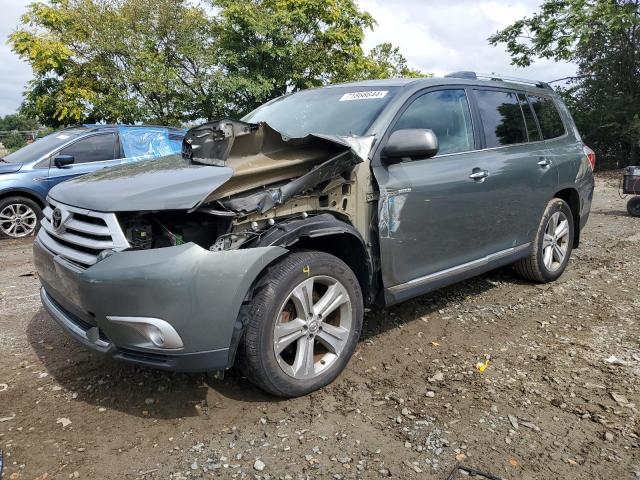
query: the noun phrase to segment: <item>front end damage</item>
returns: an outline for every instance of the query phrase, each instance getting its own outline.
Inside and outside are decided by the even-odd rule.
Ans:
[[[182,155],[158,161],[124,166],[74,180],[53,189],[35,246],[35,263],[41,277],[43,305],[66,331],[90,348],[130,362],[175,370],[215,370],[230,367],[243,326],[241,308],[258,276],[300,239],[328,235],[348,235],[366,251],[370,212],[366,199],[370,185],[369,168],[361,168],[373,141],[368,137],[339,138],[314,135],[299,139],[288,139],[265,124],[251,124],[229,120],[208,123],[190,130],[185,138]],[[365,260],[363,270],[370,273],[370,264]]]

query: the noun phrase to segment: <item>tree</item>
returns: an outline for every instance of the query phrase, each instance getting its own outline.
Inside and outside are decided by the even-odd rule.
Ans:
[[[373,55],[366,56],[361,47],[365,30],[374,27],[374,19],[367,13],[359,10],[354,0],[204,0],[206,4],[183,0],[50,0],[32,4],[22,19],[22,26],[9,37],[13,50],[32,65],[34,76],[26,91],[23,111],[52,126],[81,122],[110,121],[130,122],[141,121],[174,124],[200,119],[242,115],[267,100],[284,93],[328,83],[390,73],[413,75],[418,73],[409,69],[399,51],[388,44]]]
[[[586,142],[599,152],[599,165],[618,166],[640,163],[640,0],[547,0],[540,6],[540,11],[532,16],[517,21],[489,38],[492,44],[504,43],[515,65],[528,66],[538,58],[573,61],[578,65],[577,76],[568,79],[568,86],[558,89],[570,108]]]
[[[203,9],[178,0],[52,0],[50,3],[32,3],[22,19],[22,28],[11,34],[10,41],[14,51],[31,64],[35,78],[30,82],[25,97],[24,111],[39,117],[47,124],[54,126],[80,122],[156,120],[161,123],[174,124],[184,119],[199,116],[201,103],[208,93],[200,83],[208,77],[204,70],[213,63],[205,57],[209,56],[210,27]]]
[[[39,129],[39,126],[37,120],[30,118],[18,113],[19,114],[9,114],[3,117],[0,117],[0,131],[12,131],[16,130],[21,131],[35,131]]]
[[[418,70],[410,68],[407,64],[406,58],[402,55],[399,48],[394,46],[390,43],[383,43],[374,47],[366,56],[355,62],[351,63],[347,77],[351,80],[387,78],[407,78],[424,77],[433,76],[430,74],[426,74]]]
[[[16,131],[13,131],[8,134],[2,137],[2,145],[7,149],[12,152],[19,149],[26,145],[26,140],[24,135]]]

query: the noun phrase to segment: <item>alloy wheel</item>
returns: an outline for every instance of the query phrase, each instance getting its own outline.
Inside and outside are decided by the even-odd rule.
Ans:
[[[35,231],[37,224],[37,216],[35,211],[28,205],[21,203],[12,203],[5,206],[0,213],[0,231],[7,236],[14,238],[18,238],[31,235]]]
[[[325,371],[340,357],[349,339],[353,323],[353,312],[351,300],[345,286],[334,278],[327,276],[316,276],[305,279],[292,290],[279,310],[274,327],[273,346],[278,365],[288,375],[296,379],[308,379],[316,377]]]
[[[545,229],[542,248],[543,254],[543,261],[545,266],[550,272],[554,272],[560,268],[563,264],[569,248],[569,222],[566,216],[563,212],[559,211],[553,214],[550,218]]]

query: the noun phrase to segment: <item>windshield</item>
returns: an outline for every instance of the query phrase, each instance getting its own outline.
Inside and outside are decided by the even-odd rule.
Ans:
[[[376,86],[378,87],[336,87],[307,90],[278,98],[262,106],[245,116],[242,120],[254,123],[265,122],[281,133],[292,138],[303,137],[311,133],[342,136],[363,135],[396,92],[399,87]]]
[[[77,135],[84,132],[84,129],[66,129],[51,134],[36,140],[32,143],[4,157],[3,160],[10,163],[24,163],[37,160],[64,144]]]

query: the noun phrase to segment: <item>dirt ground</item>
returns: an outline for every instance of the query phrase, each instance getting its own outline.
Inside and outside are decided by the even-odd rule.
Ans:
[[[364,335],[347,370],[330,387],[303,398],[283,401],[267,396],[233,371],[220,382],[199,374],[174,374],[131,366],[95,356],[62,333],[40,306],[37,277],[31,262],[31,239],[0,243],[0,448],[4,451],[5,479],[83,478],[108,479],[279,478],[400,478],[447,479],[457,462],[508,479],[640,479],[640,325],[640,220],[626,216],[625,202],[617,196],[619,172],[599,176],[591,218],[566,273],[554,284],[538,285],[522,282],[507,268],[367,316]],[[482,374],[474,366],[487,358],[491,360]]]

